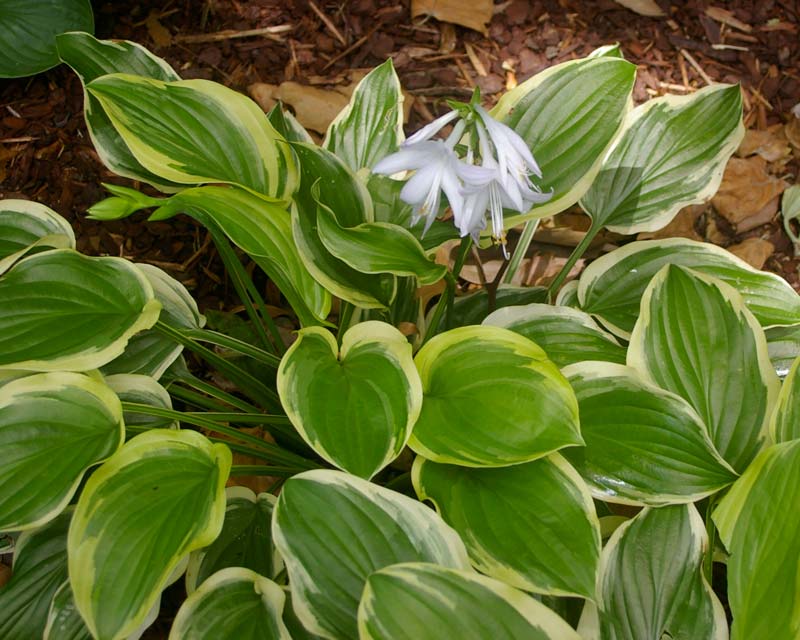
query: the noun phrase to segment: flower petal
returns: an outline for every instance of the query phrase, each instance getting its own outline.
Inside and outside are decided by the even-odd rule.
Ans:
[[[416,132],[402,143],[402,147],[418,143],[427,140],[440,131],[446,125],[458,116],[458,112],[453,110],[429,123]]]

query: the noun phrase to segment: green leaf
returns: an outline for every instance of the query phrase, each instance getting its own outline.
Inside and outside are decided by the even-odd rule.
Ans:
[[[411,563],[397,564],[375,572],[368,578],[358,613],[359,636],[360,640],[438,640],[444,637],[455,638],[475,638],[499,640],[580,640],[579,636],[566,622],[545,606],[528,595],[502,582],[473,573],[455,570],[426,563]]]
[[[416,354],[415,361],[422,380],[424,398],[422,410],[408,445],[417,453],[433,461],[475,467],[485,466],[494,467],[512,465],[542,457],[560,448],[583,444],[579,431],[577,403],[569,385],[558,369],[535,343],[507,329],[489,326],[471,326],[455,329],[435,336]]]
[[[48,613],[45,628],[41,640],[93,640],[91,635],[75,605],[72,591],[68,579],[58,588],[53,596]],[[66,553],[64,559],[66,565]]]
[[[0,5],[0,24],[4,25],[0,33],[0,78],[15,78],[33,75],[56,66],[59,62],[55,39],[57,35],[66,31],[94,31],[94,21],[91,4],[88,0],[50,0],[34,2],[27,0],[4,0]]]
[[[738,290],[748,308],[764,327],[796,324],[800,323],[800,297],[785,280],[778,275],[757,270],[727,251],[715,245],[677,238],[633,242],[594,261],[582,274],[579,283],[578,295],[582,310],[600,318],[604,325],[617,335],[628,339],[639,314],[641,297],[653,276],[666,264],[680,265],[717,278]]]
[[[321,240],[318,231],[318,212],[320,208],[327,209],[341,227],[348,228],[375,221],[371,199],[365,187],[339,159],[331,153],[314,145],[295,143],[293,148],[298,158],[301,177],[300,187],[292,204],[292,232],[300,255],[306,267],[315,279],[334,295],[362,308],[387,308],[394,295],[395,277],[391,275],[373,275],[361,273],[330,253]]]
[[[578,398],[581,431],[586,447],[566,449],[563,454],[575,467],[589,485],[595,497],[606,502],[655,506],[696,501],[721,489],[733,482],[737,475],[715,450],[705,425],[691,406],[682,398],[646,382],[631,368],[609,363],[587,362],[573,365],[563,370]]]
[[[86,469],[110,457],[124,442],[124,427],[119,399],[109,387],[83,374],[63,372],[55,372],[29,376],[9,383],[0,388],[0,448],[4,451],[0,477],[0,531],[29,529],[49,521],[65,508],[76,491]]]
[[[630,108],[636,69],[634,65],[619,58],[599,57],[565,62],[539,73],[503,96],[491,114],[515,130],[532,150],[544,176],[537,182],[544,192],[553,191],[553,198],[527,214],[507,217],[504,224],[508,229],[531,217],[541,218],[567,209],[581,198],[598,174],[604,153],[617,135]]]
[[[794,244],[795,256],[800,249],[800,238],[795,232],[790,221],[800,219],[800,185],[794,184],[785,190],[781,199],[781,216],[783,220],[783,225],[786,232]]]
[[[316,327],[301,330],[297,340],[283,357],[278,373],[277,387],[284,410],[300,435],[321,457],[339,468],[366,479],[370,478],[397,457],[405,446],[422,405],[421,382],[412,358],[412,349],[406,338],[391,325],[377,321],[368,321],[351,327],[344,335],[340,350],[333,335],[325,329]]]
[[[770,422],[770,433],[772,440],[776,443],[800,439],[800,379],[797,375],[797,371],[800,366],[800,358],[797,358],[792,366],[782,385]]]
[[[497,289],[494,304],[494,309],[490,309],[488,291],[483,287],[476,292],[455,299],[452,309],[451,326],[457,327],[481,324],[486,317],[494,310],[510,306],[521,305],[544,302],[547,300],[547,289],[543,287],[515,287],[501,284]]]
[[[484,319],[483,324],[507,328],[531,340],[540,346],[557,366],[563,367],[574,363],[591,360],[624,364],[626,356],[625,350],[612,335],[603,330],[588,314],[572,308],[538,303],[521,306],[510,306],[497,310]]]
[[[800,325],[794,326],[782,327],[774,327],[765,329],[765,333],[769,356],[777,375],[781,378],[785,378],[788,374],[794,362],[800,354]]]
[[[185,579],[187,593],[191,594],[210,576],[219,570],[231,567],[243,567],[266,577],[274,578],[277,565],[270,528],[275,498],[272,494],[262,493],[257,496],[248,488],[240,486],[226,487],[226,507],[223,526],[220,533],[211,545],[191,553]]]
[[[573,595],[593,599],[600,546],[599,525],[591,496],[581,478],[561,456],[555,454],[541,460],[497,469],[479,469],[440,464],[417,458],[412,469],[412,478],[419,500],[431,500],[443,519],[457,531],[466,544],[473,565],[483,573],[520,589],[557,595]]]
[[[380,222],[364,223],[352,228],[341,228],[330,210],[320,207],[317,213],[318,233],[322,242],[330,253],[361,273],[375,274],[386,273],[402,276],[416,276],[421,286],[433,284],[443,278],[447,272],[447,268],[428,259],[423,248],[414,236],[403,227],[390,223]]]
[[[104,377],[104,381],[118,397],[123,402],[139,403],[158,408],[171,410],[173,408],[171,398],[167,390],[152,377],[138,374],[115,374]],[[173,419],[128,412],[123,412],[123,420],[126,427],[164,428],[179,429],[179,422]]]
[[[25,200],[5,199],[0,202],[0,275],[7,271],[15,262],[27,253],[42,248],[75,248],[75,238],[71,227],[66,220],[47,206],[34,202]]]
[[[680,396],[690,404],[708,428],[714,446],[726,461],[739,472],[743,471],[763,444],[770,415],[779,391],[779,381],[769,360],[763,331],[754,317],[744,305],[742,298],[732,287],[713,277],[668,264],[653,278],[642,299],[640,317],[633,331],[628,351],[628,364],[633,367],[647,380]]]
[[[313,633],[337,640],[350,640],[357,637],[356,616],[361,595],[368,577],[375,571],[399,562],[431,562],[458,569],[469,569],[469,561],[463,544],[457,534],[430,509],[418,501],[341,472],[328,470],[316,470],[299,474],[287,480],[279,496],[273,518],[273,537],[286,565],[295,613],[305,627]]]
[[[593,605],[588,604],[578,629],[585,640],[659,640],[669,638],[673,640],[713,640],[727,638],[727,624],[722,606],[702,574],[701,565],[704,551],[708,543],[703,521],[693,504],[646,509],[617,529],[603,550],[600,565],[602,571],[598,581],[598,596],[600,605],[599,622]]]
[[[275,129],[289,142],[299,142],[313,144],[313,140],[306,130],[292,114],[282,108],[282,104],[279,100],[273,107],[268,114],[268,118]]]
[[[14,554],[13,573],[9,582],[0,589],[0,636],[5,640],[29,640],[42,637],[51,600],[58,587],[67,579],[67,530],[70,524],[73,509],[69,508],[40,528],[21,533],[17,540]]]
[[[104,365],[122,353],[130,337],[154,324],[158,317],[160,305],[154,298],[152,288],[142,273],[125,259],[109,257],[86,257],[70,249],[57,249],[26,257],[0,278],[0,357],[0,369],[37,370],[89,370]]]
[[[211,443],[199,433],[191,431],[152,430],[130,440],[92,475],[80,496],[68,537],[69,572],[76,605],[94,636],[111,640],[125,638],[143,621],[183,557],[191,551],[208,545],[217,537],[222,526],[225,506],[224,488],[231,462],[231,453],[224,445]]]
[[[86,85],[100,76],[116,73],[126,73],[166,81],[177,81],[181,78],[165,61],[134,42],[125,41],[98,40],[88,33],[73,32],[59,34],[56,39],[59,57],[73,69],[80,79],[84,90],[84,115],[90,137],[101,160],[113,173],[136,180],[142,180],[163,191],[174,192],[181,188],[179,184],[164,179],[148,170],[138,161],[117,131],[98,100],[86,90]]]
[[[295,245],[292,233],[290,216],[283,208],[274,203],[268,202],[242,189],[212,186],[184,190],[174,196],[155,213],[151,219],[160,219],[183,211],[206,226],[217,225],[231,241],[248,254],[277,286],[289,302],[304,326],[317,324],[324,321],[330,310],[331,299],[327,291],[312,277]]]
[[[209,578],[184,601],[177,613],[169,635],[170,640],[190,639],[197,640],[293,640],[281,618],[286,598],[281,588],[274,582],[246,568],[230,567],[219,571]]]
[[[576,309],[580,308],[578,297],[578,288],[579,284],[578,280],[571,280],[564,285],[559,291],[554,304],[557,306],[571,307]]]
[[[683,206],[705,202],[717,191],[728,159],[738,147],[744,135],[741,91],[739,85],[714,85],[685,96],[669,95],[647,101],[630,113],[626,120],[624,131],[603,161],[601,171],[581,200],[581,205],[591,218],[594,228],[605,227],[612,231],[625,234],[659,230],[668,224]]]
[[[193,185],[208,182],[220,182],[236,184],[278,201],[288,201],[296,186],[297,172],[289,145],[274,129],[261,109],[250,99],[217,83],[204,80],[190,80],[169,82],[127,74],[114,73],[100,77],[87,84],[87,92],[98,100],[117,131],[136,159],[148,170],[163,178],[176,183]]]
[[[403,130],[403,97],[399,81],[390,58],[383,63],[376,67],[359,82],[354,91],[349,103],[329,126],[322,146],[336,155],[354,172],[364,168],[371,168],[381,159],[397,150],[404,137]]]
[[[742,640],[761,638],[796,638],[800,632],[800,611],[797,580],[800,554],[800,514],[796,508],[800,495],[800,442],[796,440],[775,445],[762,451],[728,493],[713,514],[713,520],[730,555],[727,564],[728,596],[733,617],[732,640]]]

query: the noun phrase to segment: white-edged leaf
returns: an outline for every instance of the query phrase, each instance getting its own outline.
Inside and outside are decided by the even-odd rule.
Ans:
[[[599,525],[591,496],[579,475],[560,455],[554,454],[543,459],[502,468],[471,468],[435,463],[418,456],[412,468],[412,479],[419,499],[432,501],[442,518],[457,531],[464,541],[474,566],[483,573],[520,589],[556,595],[573,595],[593,599],[600,548]]]
[[[19,259],[27,253],[44,248],[75,248],[75,238],[71,227],[65,219],[47,206],[32,201],[12,199],[5,199],[0,202],[0,275],[6,271]]]
[[[787,376],[794,362],[800,355],[800,324],[795,326],[775,327],[765,329],[765,333],[769,356],[777,375],[782,379]]]
[[[415,500],[342,472],[325,470],[303,472],[287,480],[278,499],[273,518],[273,537],[287,569],[295,613],[306,628],[318,635],[335,640],[351,640],[357,636],[356,614],[366,580],[375,571],[399,562],[431,562],[457,569],[469,569],[466,550],[458,535],[432,510]]]
[[[167,390],[152,377],[139,374],[116,374],[105,376],[104,381],[114,392],[122,402],[131,402],[169,410],[173,409],[171,398]],[[126,427],[149,428],[167,428],[176,429],[180,426],[177,420],[155,416],[129,412],[123,412],[123,420]]]
[[[666,265],[653,279],[642,297],[640,317],[632,332],[627,362],[649,381],[680,396],[690,404],[706,425],[716,450],[737,471],[742,472],[764,443],[769,419],[781,385],[769,360],[764,332],[735,289],[715,278],[674,265]]]
[[[46,625],[41,640],[93,640],[92,636],[76,608],[71,588],[68,580],[65,580],[53,595],[47,617]]]
[[[800,356],[794,362],[782,385],[778,398],[771,417],[770,426],[770,433],[772,440],[776,443],[800,439],[800,379],[797,375],[798,368],[800,368]]]

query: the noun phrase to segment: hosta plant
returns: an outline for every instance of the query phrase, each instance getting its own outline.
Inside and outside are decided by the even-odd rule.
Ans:
[[[9,456],[0,476],[0,526],[14,555],[14,576],[0,592],[0,635],[5,638],[135,638],[159,616],[161,594],[168,586],[187,594],[171,625],[170,638],[489,639],[718,639],[735,639],[796,637],[800,464],[796,362],[800,298],[781,278],[754,269],[721,248],[685,240],[631,242],[594,261],[575,282],[561,284],[600,229],[629,233],[663,228],[683,206],[711,196],[742,135],[740,89],[718,84],[684,97],[665,96],[632,108],[635,68],[613,47],[552,67],[505,94],[491,110],[475,94],[406,140],[402,128],[402,92],[390,60],[369,73],[318,145],[280,104],[266,115],[246,97],[210,81],[182,80],[166,63],[134,43],[99,41],[82,32],[58,36],[59,55],[84,81],[86,124],[102,161],[115,173],[152,186],[145,193],[118,185],[88,213],[109,220],[149,209],[151,220],[187,214],[209,229],[243,305],[243,317],[216,315],[211,331],[186,290],[160,270],[118,259],[77,255],[68,226],[47,208],[8,200],[0,211],[0,438]],[[590,230],[549,289],[509,287],[539,220],[578,204],[591,219]],[[504,279],[471,296],[457,296],[458,275],[472,246],[510,253]],[[280,289],[297,329],[291,340],[280,330],[242,259],[251,262]],[[181,350],[227,381],[223,389],[190,372]],[[247,474],[272,477],[271,488],[259,495],[236,484]],[[452,265],[433,260],[438,248],[458,244]],[[506,233],[524,223],[514,250],[508,251]],[[239,453],[262,462],[239,465]]]

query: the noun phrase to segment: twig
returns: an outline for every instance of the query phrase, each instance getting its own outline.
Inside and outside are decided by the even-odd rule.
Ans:
[[[690,64],[706,83],[706,84],[710,85],[714,84],[714,82],[703,69],[691,54],[685,49],[680,49],[681,54]]]
[[[317,6],[312,0],[309,0],[309,5],[311,8],[318,16],[329,30],[343,46],[347,46],[347,41],[342,35],[336,27],[324,13]]]
[[[0,143],[5,143],[9,144],[30,142],[38,140],[38,137],[28,136],[19,136],[21,137],[16,137],[0,139]]]
[[[350,53],[362,46],[382,25],[380,23],[372,29],[349,47],[329,60],[330,61],[322,68],[323,72],[336,62]]]
[[[228,30],[207,34],[177,35],[174,41],[188,43],[195,43],[216,42],[226,40],[260,36],[265,37],[278,42],[283,42],[283,38],[278,37],[278,34],[286,33],[294,29],[293,25],[286,24],[255,29],[237,31],[235,30]]]
[[[768,109],[768,110],[773,111],[774,109],[770,102],[761,94],[759,90],[753,87],[750,87],[750,91],[751,91],[754,98]]]
[[[466,42],[464,43],[467,55],[473,67],[479,76],[486,77],[488,74],[483,64],[477,55],[474,49],[470,43]]]

